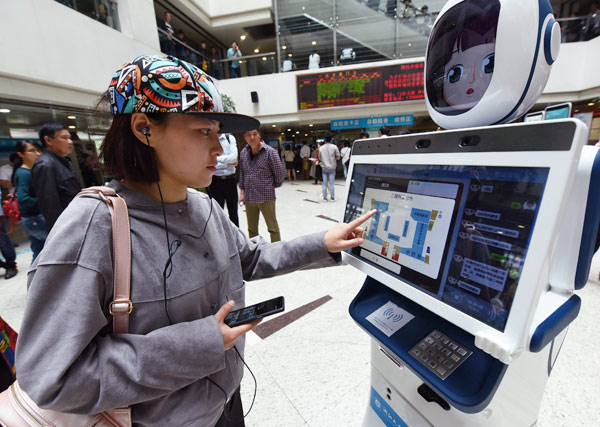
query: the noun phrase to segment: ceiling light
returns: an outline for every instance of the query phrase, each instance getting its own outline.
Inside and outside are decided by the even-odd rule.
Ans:
[[[243,42],[246,38],[246,35],[241,35],[240,38]]]
[[[272,127],[276,127],[276,124],[273,124]]]
[[[412,47],[412,43],[408,43],[409,48],[411,45]]]
[[[286,130],[289,132],[292,130],[289,128]]]
[[[68,119],[76,119],[76,116],[72,115],[67,116]]]
[[[287,47],[286,45],[282,45],[281,47],[284,51],[285,49],[286,51]]]
[[[594,106],[595,104],[595,102],[591,102],[586,105],[590,106]]]
[[[1,108],[0,111],[0,113],[9,113],[12,111],[9,109],[5,108]]]
[[[308,136],[308,134],[303,134],[306,136]]]
[[[69,125],[68,128],[70,129],[74,129],[77,127],[74,125]]]
[[[302,10],[305,10],[305,6],[302,6]]]
[[[292,53],[290,53],[289,52],[288,57],[292,57]]]
[[[265,61],[268,59],[266,57],[262,57],[262,60]]]
[[[255,50],[254,48],[254,53],[259,53],[260,51],[257,47]]]
[[[313,46],[317,44],[317,42],[316,41],[312,41],[312,44]]]
[[[296,134],[299,134],[301,132],[297,131],[296,130]]]
[[[313,124],[309,124],[309,127],[313,127]]]

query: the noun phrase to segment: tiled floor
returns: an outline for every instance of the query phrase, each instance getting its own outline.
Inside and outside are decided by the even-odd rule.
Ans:
[[[247,335],[246,359],[258,381],[258,390],[253,408],[246,420],[247,427],[360,426],[368,401],[370,365],[369,338],[348,316],[348,305],[364,282],[364,275],[348,265],[326,269],[298,271],[289,275],[247,283],[247,304],[284,294],[286,301],[286,313],[327,296],[332,298],[264,339],[252,332]],[[593,263],[590,282],[579,294],[583,301],[580,315],[572,325],[548,383],[540,411],[538,427],[600,426],[600,402],[596,396],[600,386],[600,369],[597,361],[600,354],[600,334],[598,330],[600,299],[600,284],[597,280],[600,262],[598,256]],[[277,213],[283,239],[289,239],[305,234],[330,228],[335,224],[330,220],[341,218],[341,201],[322,203],[321,187],[302,180],[294,183],[287,182],[277,192]],[[22,270],[16,278],[6,281],[0,279],[0,314],[18,329],[24,306],[26,289],[24,266],[29,263],[31,252],[19,254],[18,260]],[[246,411],[254,393],[254,383],[250,374],[246,373],[241,386]],[[342,199],[344,183],[339,179],[336,184],[336,198]],[[242,208],[239,213],[242,230],[246,229],[246,219]],[[261,222],[261,233],[268,237],[265,224]],[[508,419],[506,426],[513,426]]]

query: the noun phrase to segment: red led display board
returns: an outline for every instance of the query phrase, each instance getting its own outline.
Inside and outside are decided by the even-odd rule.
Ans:
[[[392,102],[424,99],[424,62],[407,64],[399,64],[388,66],[329,72],[297,76],[298,107],[300,110],[361,104]]]

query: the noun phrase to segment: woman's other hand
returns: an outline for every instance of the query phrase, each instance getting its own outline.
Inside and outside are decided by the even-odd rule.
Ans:
[[[325,235],[324,240],[325,246],[328,252],[339,252],[362,244],[364,240],[362,236],[364,229],[359,226],[373,216],[378,211],[375,209],[348,223],[343,223],[329,230]]]
[[[249,331],[260,323],[261,319],[245,324],[233,327],[233,329],[224,323],[225,318],[233,308],[236,302],[232,301],[227,301],[218,311],[215,315],[216,319],[218,320],[223,339],[223,342],[225,350],[229,350],[235,345],[238,338]]]

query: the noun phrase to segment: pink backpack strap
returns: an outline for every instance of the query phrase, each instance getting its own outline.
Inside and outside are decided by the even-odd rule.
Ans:
[[[113,262],[114,291],[113,300],[110,304],[110,313],[113,317],[113,332],[118,334],[129,333],[129,316],[134,308],[130,298],[131,292],[131,242],[129,216],[125,201],[112,188],[101,186],[85,188],[77,195],[97,195],[108,205],[112,220]]]

